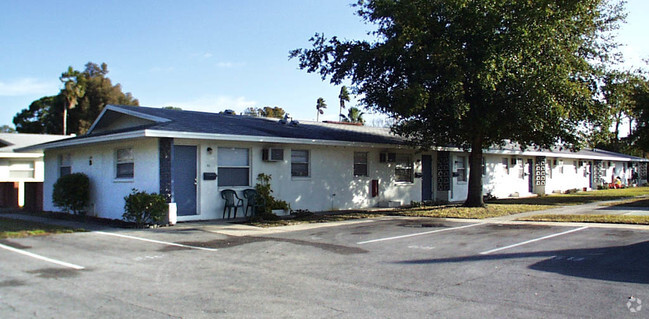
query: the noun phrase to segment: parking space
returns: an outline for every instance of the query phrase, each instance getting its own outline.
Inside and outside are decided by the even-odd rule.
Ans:
[[[83,317],[91,314],[109,317],[139,316],[158,317],[248,317],[262,314],[269,317],[420,317],[424,316],[457,317],[621,317],[629,315],[625,300],[631,296],[649,300],[648,250],[647,230],[528,224],[501,224],[418,218],[389,218],[369,222],[343,223],[335,227],[306,226],[289,228],[286,232],[269,231],[243,236],[199,225],[147,230],[115,230],[4,240],[0,244],[10,248],[0,250],[0,317]],[[62,262],[58,264],[30,254]]]

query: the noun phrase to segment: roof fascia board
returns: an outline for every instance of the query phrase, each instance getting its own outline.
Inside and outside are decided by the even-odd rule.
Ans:
[[[40,153],[15,153],[11,152],[13,153],[0,153],[0,158],[12,158],[31,159],[42,158],[44,154]]]
[[[44,150],[63,148],[72,146],[76,146],[108,142],[119,141],[127,139],[146,137],[143,129],[138,131],[128,132],[112,134],[103,136],[99,136],[93,137],[93,136],[75,139],[71,139],[44,144],[40,144],[18,149],[15,151],[25,152],[23,151]]]
[[[167,122],[172,121],[166,118],[150,115],[138,112],[125,109],[115,105],[107,105],[102,111],[95,121],[93,123],[89,129],[87,134],[90,134],[101,120],[106,112],[111,111],[116,112],[135,117],[160,123]]]
[[[172,131],[152,130],[145,130],[146,137],[158,137],[192,139],[198,139],[241,142],[275,143],[286,144],[309,144],[333,146],[361,147],[374,148],[386,148],[413,149],[405,145],[376,143],[337,141],[314,139],[274,137],[249,136],[241,135],[205,133],[185,132]]]

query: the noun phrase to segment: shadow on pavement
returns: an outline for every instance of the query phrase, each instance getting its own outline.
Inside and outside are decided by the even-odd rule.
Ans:
[[[647,271],[649,263],[649,240],[631,245],[583,249],[575,249],[503,254],[476,255],[446,258],[411,260],[396,262],[403,265],[422,264],[458,263],[481,261],[513,259],[547,257],[545,260],[532,264],[528,268],[535,270],[577,277],[610,281],[649,284],[649,271]]]

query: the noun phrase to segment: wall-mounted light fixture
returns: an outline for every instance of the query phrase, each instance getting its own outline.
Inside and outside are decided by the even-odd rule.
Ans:
[[[213,152],[213,151],[212,147],[207,147],[207,153],[211,155]]]
[[[93,158],[91,155],[89,158],[89,166],[92,166],[93,164]]]

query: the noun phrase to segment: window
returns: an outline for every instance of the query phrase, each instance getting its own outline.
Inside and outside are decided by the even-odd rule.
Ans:
[[[559,160],[558,164],[559,166],[559,172],[560,174],[564,174],[564,164],[563,160]]]
[[[59,177],[71,174],[71,155],[69,154],[61,154],[63,155],[59,155]]]
[[[578,172],[579,167],[577,161],[573,161],[574,171],[575,169],[575,174],[579,173]]]
[[[9,167],[9,178],[34,178],[34,161],[11,161]]]
[[[243,148],[230,148],[218,147],[218,187],[227,186],[250,186],[250,180],[249,149]]]
[[[368,153],[366,152],[354,152],[354,167],[353,165],[354,172],[354,176],[368,176]]]
[[[516,160],[516,164],[518,171],[519,175],[518,173],[520,179],[524,179],[525,175],[525,171],[524,173],[525,167],[523,163],[523,159],[521,158],[517,158]]]
[[[486,161],[485,157],[482,157],[481,163],[482,175],[485,176],[486,174]]]
[[[116,179],[132,179],[134,176],[134,163],[133,148],[125,148],[123,149],[118,149],[116,152]]]
[[[455,162],[455,165],[457,177],[457,181],[460,182],[466,182],[467,180],[466,167],[466,157],[462,156],[458,156]]]
[[[509,162],[508,158],[502,158],[502,164],[503,168],[507,175],[508,173],[509,175]]]
[[[413,182],[413,164],[410,155],[406,154],[395,154],[395,182]]]
[[[309,150],[291,150],[291,177],[309,177]]]

